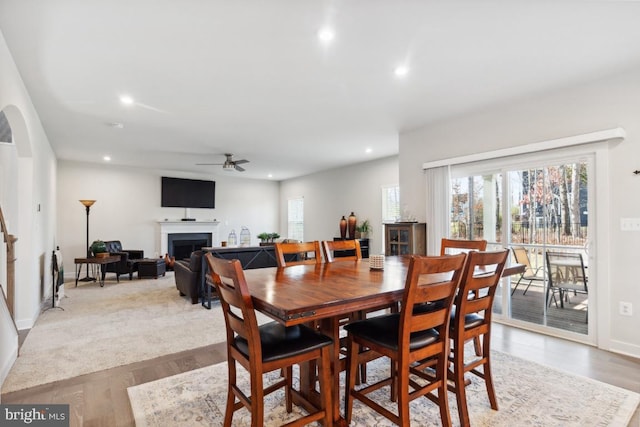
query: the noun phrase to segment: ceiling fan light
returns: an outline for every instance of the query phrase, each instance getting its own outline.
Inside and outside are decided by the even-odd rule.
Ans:
[[[235,168],[233,164],[229,164],[225,163],[224,165],[223,163],[223,171],[234,171],[235,169]]]

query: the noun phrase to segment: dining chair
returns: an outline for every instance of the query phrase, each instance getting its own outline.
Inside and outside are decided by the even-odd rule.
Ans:
[[[538,266],[537,268],[533,268],[529,258],[527,248],[520,246],[511,248],[516,262],[525,266],[525,270],[521,273],[519,278],[511,292],[512,296],[523,279],[528,282],[523,293],[524,296],[534,281],[545,282],[544,275],[540,277],[539,273],[543,270],[543,266]]]
[[[361,261],[362,255],[359,241],[355,239],[353,240],[322,241],[321,244],[326,263],[356,261]],[[391,303],[369,309],[356,311],[340,321],[342,328],[346,324],[352,321],[366,319],[368,314],[373,313],[382,312],[382,310],[388,310],[391,312],[398,312],[398,303]],[[366,362],[360,364],[359,374],[356,380],[358,384],[366,381],[367,374],[366,371]],[[341,354],[346,354],[346,336],[340,339],[341,347]],[[339,256],[335,256],[335,251],[351,251],[352,255]],[[341,359],[340,370],[346,370],[346,359]],[[368,362],[375,358],[371,358]]]
[[[441,256],[449,254],[466,253],[473,251],[485,251],[487,246],[487,240],[466,240],[442,238],[441,241]],[[482,353],[480,339],[474,339],[474,346],[477,356]]]
[[[479,251],[485,251],[487,246],[487,240],[465,240],[442,238],[441,243],[441,256],[449,254],[452,254],[464,252],[468,252],[472,250]]]
[[[565,252],[547,251],[545,254],[547,265],[548,282],[547,293],[547,300],[549,305],[551,301],[550,298],[554,298],[557,307],[557,301],[554,294],[558,294],[560,302],[560,307],[564,309],[564,302],[568,300],[569,292],[588,294],[588,282],[583,259],[582,254],[577,252],[573,253]]]
[[[355,261],[363,259],[359,240],[354,239],[352,240],[322,241],[321,245],[324,255],[325,261],[330,263],[336,261]],[[344,252],[340,256],[336,257],[336,251],[342,251]],[[344,251],[350,251],[352,255],[345,255]]]
[[[449,367],[449,390],[455,392],[461,426],[469,426],[469,418],[466,395],[465,373],[472,373],[484,380],[491,408],[497,410],[498,406],[492,378],[490,345],[492,317],[492,308],[495,294],[507,260],[509,249],[495,252],[481,252],[473,251],[469,253],[458,292],[455,299],[450,327],[451,349],[451,363]],[[465,359],[465,342],[478,339],[482,341],[481,354]],[[482,366],[481,372],[477,369]]]
[[[284,243],[275,243],[275,254],[278,267],[285,267],[302,264],[322,264],[322,255],[319,241],[313,241],[311,242],[302,242],[296,243],[292,242]]]
[[[409,402],[423,396],[439,405],[441,421],[444,426],[451,426],[447,394],[447,368],[450,345],[449,340],[449,327],[452,304],[461,279],[467,254],[459,254],[445,257],[412,256],[410,260],[400,312],[354,322],[344,326],[348,333],[348,361],[345,397],[345,416],[347,424],[351,422],[354,398],[358,400],[398,425],[410,426]],[[359,351],[362,346],[370,351],[390,358],[390,376],[358,389],[355,386],[357,364],[368,355]],[[386,386],[391,387],[390,400],[397,400],[397,413],[383,407],[383,402],[367,394]],[[413,363],[427,358],[432,361],[433,375],[411,368]],[[420,377],[426,384],[410,379],[410,374]],[[420,305],[420,310],[413,309]]]
[[[330,372],[330,350],[332,339],[304,325],[286,327],[276,322],[271,322],[258,326],[256,315],[240,261],[217,258],[208,252],[205,256],[213,282],[218,293],[225,318],[227,346],[228,385],[224,424],[225,427],[231,426],[234,412],[244,406],[251,414],[251,427],[260,427],[264,426],[264,397],[274,391],[284,387],[286,410],[292,412],[293,395],[304,402],[304,408],[310,413],[294,421],[294,425],[302,425],[321,420],[324,425],[330,425],[332,421],[331,401],[332,387]],[[321,400],[317,408],[303,398],[293,386],[292,375],[292,365],[313,361],[317,364]],[[249,394],[242,390],[237,381],[237,363],[249,372],[250,379]],[[284,378],[264,388],[263,374],[279,369],[284,370]]]

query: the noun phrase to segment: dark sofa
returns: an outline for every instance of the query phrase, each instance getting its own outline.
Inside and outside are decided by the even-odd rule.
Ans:
[[[120,240],[116,240],[114,241],[106,241],[104,242],[109,253],[113,255],[120,255],[120,262],[105,265],[102,271],[103,279],[106,272],[116,273],[118,281],[121,274],[128,274],[130,280],[132,280],[133,272],[137,270],[137,261],[144,258],[144,250],[135,250],[123,249]]]
[[[176,286],[181,296],[187,296],[191,298],[192,305],[198,303],[200,292],[202,273],[202,259],[203,253],[200,249],[196,251],[192,252],[189,259],[175,261],[174,268],[174,275]]]

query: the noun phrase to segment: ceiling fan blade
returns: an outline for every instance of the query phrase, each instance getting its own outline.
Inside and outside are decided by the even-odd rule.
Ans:
[[[240,172],[242,172],[246,170],[240,166],[237,165],[237,163],[236,161],[235,169]]]
[[[240,160],[234,161],[235,164],[240,164],[249,163],[249,161],[245,159]]]
[[[196,163],[196,165],[224,165],[221,163]]]

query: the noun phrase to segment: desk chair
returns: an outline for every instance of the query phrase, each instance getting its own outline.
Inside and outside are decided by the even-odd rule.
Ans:
[[[348,360],[345,405],[345,417],[348,425],[352,419],[353,400],[357,399],[401,427],[410,425],[409,402],[423,396],[439,405],[441,421],[444,426],[451,426],[447,392],[447,370],[449,351],[449,331],[450,315],[454,297],[459,286],[467,255],[459,254],[454,256],[438,257],[411,256],[400,312],[354,322],[344,326],[348,333]],[[367,352],[373,352],[391,358],[390,377],[359,389],[355,388],[357,367]],[[387,409],[367,395],[384,386],[391,386],[391,399],[397,398],[397,414]],[[412,363],[429,358],[432,363],[433,375],[411,368]],[[416,375],[425,380],[426,384],[422,385],[410,378],[410,374]],[[363,354],[359,348],[370,349]],[[420,305],[420,310],[413,309]],[[437,395],[431,393],[437,390]]]
[[[285,267],[302,264],[322,264],[322,256],[319,241],[312,241],[314,242],[290,243],[276,243],[274,248],[278,267]]]
[[[234,411],[246,407],[251,414],[251,427],[260,427],[264,426],[264,396],[280,388],[285,387],[286,412],[292,412],[293,393],[302,401],[309,414],[296,420],[294,425],[304,425],[321,420],[324,426],[332,424],[331,398],[332,388],[332,380],[330,376],[330,349],[332,342],[330,338],[302,325],[287,328],[276,322],[272,322],[258,326],[252,301],[239,260],[226,260],[214,257],[209,252],[205,256],[211,273],[211,277],[219,296],[225,320],[227,340],[228,388],[224,423],[225,427],[231,427]],[[300,395],[292,386],[292,365],[312,361],[317,362],[321,401],[318,408],[314,406]],[[248,395],[238,387],[236,368],[238,363],[250,373],[250,394]],[[280,368],[284,373],[284,378],[266,388],[263,387],[263,374]]]

